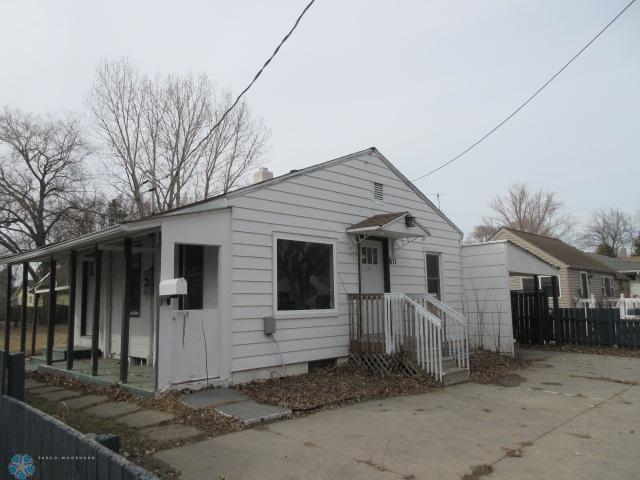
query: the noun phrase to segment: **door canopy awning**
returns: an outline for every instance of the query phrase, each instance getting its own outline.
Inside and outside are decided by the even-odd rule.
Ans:
[[[365,219],[358,223],[347,228],[347,233],[366,236],[377,236],[395,239],[402,238],[412,238],[430,236],[428,229],[423,226],[408,212],[394,212],[375,215]]]

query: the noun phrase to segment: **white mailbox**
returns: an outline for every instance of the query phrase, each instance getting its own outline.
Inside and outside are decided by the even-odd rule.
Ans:
[[[162,280],[159,285],[159,295],[162,297],[176,297],[188,294],[187,293],[187,283],[186,279],[182,278],[175,278],[177,279]]]

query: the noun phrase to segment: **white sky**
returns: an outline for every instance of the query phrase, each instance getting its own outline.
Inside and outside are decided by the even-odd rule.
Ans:
[[[253,110],[272,128],[272,145],[268,167],[278,174],[374,146],[411,179],[445,162],[493,127],[573,55],[625,5],[628,0],[414,1],[317,0],[296,32],[246,97]],[[214,81],[239,93],[294,21],[308,0],[223,2],[219,1],[48,1],[0,0],[0,103],[36,113],[80,111],[98,61],[127,55],[132,63],[149,72],[206,72]],[[525,110],[483,144],[445,170],[416,183],[426,194],[440,192],[443,211],[467,233],[487,211],[486,202],[517,180],[556,191],[570,213],[585,221],[593,208],[614,206],[635,213],[640,207],[640,49],[640,3],[631,7],[606,33]]]

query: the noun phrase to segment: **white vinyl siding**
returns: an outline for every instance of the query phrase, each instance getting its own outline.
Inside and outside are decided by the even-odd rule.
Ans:
[[[409,187],[375,155],[364,154],[353,158],[232,197],[228,202],[232,206],[233,252],[233,347],[232,370],[236,371],[275,366],[281,363],[277,345],[263,334],[263,317],[274,315],[273,254],[273,233],[335,238],[337,307],[335,314],[317,312],[312,316],[302,315],[277,319],[275,338],[279,341],[286,364],[348,355],[348,313],[346,293],[358,293],[358,249],[345,231],[348,227],[372,215],[398,211],[410,211],[433,235],[395,250],[395,263],[390,265],[391,292],[426,293],[426,283],[424,251],[440,252],[443,300],[458,311],[462,311],[461,265],[460,252],[461,235]],[[384,191],[384,206],[372,202],[372,182],[382,183]]]

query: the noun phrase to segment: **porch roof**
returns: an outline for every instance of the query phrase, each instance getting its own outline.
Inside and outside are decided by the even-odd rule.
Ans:
[[[424,227],[417,222],[411,227],[407,225],[404,219],[412,214],[406,211],[404,212],[399,212],[379,214],[369,217],[347,228],[347,233],[355,234],[374,235],[382,236],[390,238],[401,238],[430,236],[430,232]]]
[[[158,229],[160,225],[160,219],[144,219],[136,221],[128,222],[110,227],[99,231],[77,237],[61,242],[48,245],[44,247],[0,258],[0,265],[13,264],[17,264],[30,261],[40,261],[52,256],[59,255],[71,251],[90,247],[98,243],[102,243],[117,240],[128,236],[146,234]]]

